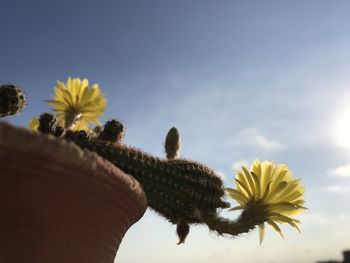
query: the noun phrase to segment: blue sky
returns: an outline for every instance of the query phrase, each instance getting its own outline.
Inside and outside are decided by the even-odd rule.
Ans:
[[[234,239],[218,237],[202,226],[193,227],[185,245],[178,246],[174,227],[150,210],[127,234],[118,252],[117,261],[125,263],[146,262],[158,263],[163,262],[205,263],[218,262],[306,263],[333,258],[340,259],[342,250],[350,247],[350,139],[346,137],[350,132],[350,75],[350,3],[346,1],[183,1],[66,1],[29,1],[1,0],[0,47],[0,82],[20,84],[28,95],[29,103],[24,113],[6,120],[18,125],[26,125],[30,118],[50,109],[42,100],[50,98],[57,80],[65,81],[68,76],[87,78],[93,83],[99,83],[108,100],[107,110],[101,121],[116,118],[122,120],[127,128],[125,143],[141,148],[157,156],[163,156],[163,144],[167,130],[173,126],[179,128],[182,139],[182,157],[204,162],[220,172],[228,186],[232,186],[235,169],[240,162],[251,163],[255,158],[287,164],[296,177],[300,177],[307,188],[306,201],[310,210],[299,217],[303,221],[301,235],[285,226],[285,241],[269,229],[263,245],[259,246],[257,230]],[[233,218],[237,214],[224,214]]]

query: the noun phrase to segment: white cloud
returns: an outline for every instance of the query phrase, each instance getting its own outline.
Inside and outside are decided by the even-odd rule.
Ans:
[[[350,188],[349,186],[339,185],[331,185],[329,186],[324,189],[326,192],[335,193],[345,194],[350,193]]]
[[[344,177],[350,177],[350,164],[346,164],[346,165],[339,166],[336,168],[329,171],[329,174],[333,176]]]
[[[302,222],[304,227],[316,225],[326,225],[331,223],[332,222],[331,218],[327,215],[321,214],[323,213],[317,213],[310,212],[302,214],[299,217]]]
[[[237,143],[246,145],[255,146],[267,151],[276,151],[281,150],[285,148],[285,145],[280,142],[276,140],[269,139],[267,138],[263,135],[256,129],[252,128],[248,128],[248,129],[243,130],[237,140]]]

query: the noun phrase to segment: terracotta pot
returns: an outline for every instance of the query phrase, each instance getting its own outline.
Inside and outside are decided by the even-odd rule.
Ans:
[[[0,123],[0,262],[5,263],[110,263],[114,261],[119,245],[124,235],[129,228],[142,217],[147,207],[145,196],[138,182],[107,161],[92,153],[81,149],[69,142],[39,133],[32,132],[27,129],[14,127],[5,123]]]

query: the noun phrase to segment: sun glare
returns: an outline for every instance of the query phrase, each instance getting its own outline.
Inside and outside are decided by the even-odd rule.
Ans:
[[[338,113],[335,124],[334,129],[334,135],[335,141],[338,145],[343,147],[350,148],[350,108],[346,108]]]

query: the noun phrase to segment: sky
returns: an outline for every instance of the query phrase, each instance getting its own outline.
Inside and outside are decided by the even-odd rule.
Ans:
[[[180,131],[182,145],[181,156],[207,164],[220,173],[226,185],[231,188],[236,170],[243,162],[249,164],[255,160],[274,160],[276,164],[285,163],[306,187],[305,204],[310,210],[300,215],[302,235],[286,226],[282,228],[285,234],[284,241],[269,228],[263,244],[259,245],[257,230],[234,238],[220,237],[212,233],[204,226],[193,226],[184,245],[177,246],[175,227],[149,209],[140,221],[127,232],[116,257],[116,262],[127,263],[147,262],[158,263],[164,262],[203,263],[215,262],[278,263],[311,263],[319,260],[342,259],[341,250],[350,249],[350,115],[350,15],[350,3],[346,1],[286,1],[282,0],[246,1],[207,0],[89,1],[0,0],[1,19],[0,28],[0,83],[16,83],[24,89],[28,98],[27,108],[20,114],[5,119],[16,125],[27,126],[28,120],[51,109],[43,100],[50,98],[57,80],[64,81],[69,77],[89,78],[90,83],[98,83],[109,101],[101,122],[117,117],[127,128],[124,143],[135,146],[157,156],[164,157],[163,145],[167,131],[174,126]],[[224,213],[225,217],[236,218],[236,213]]]

